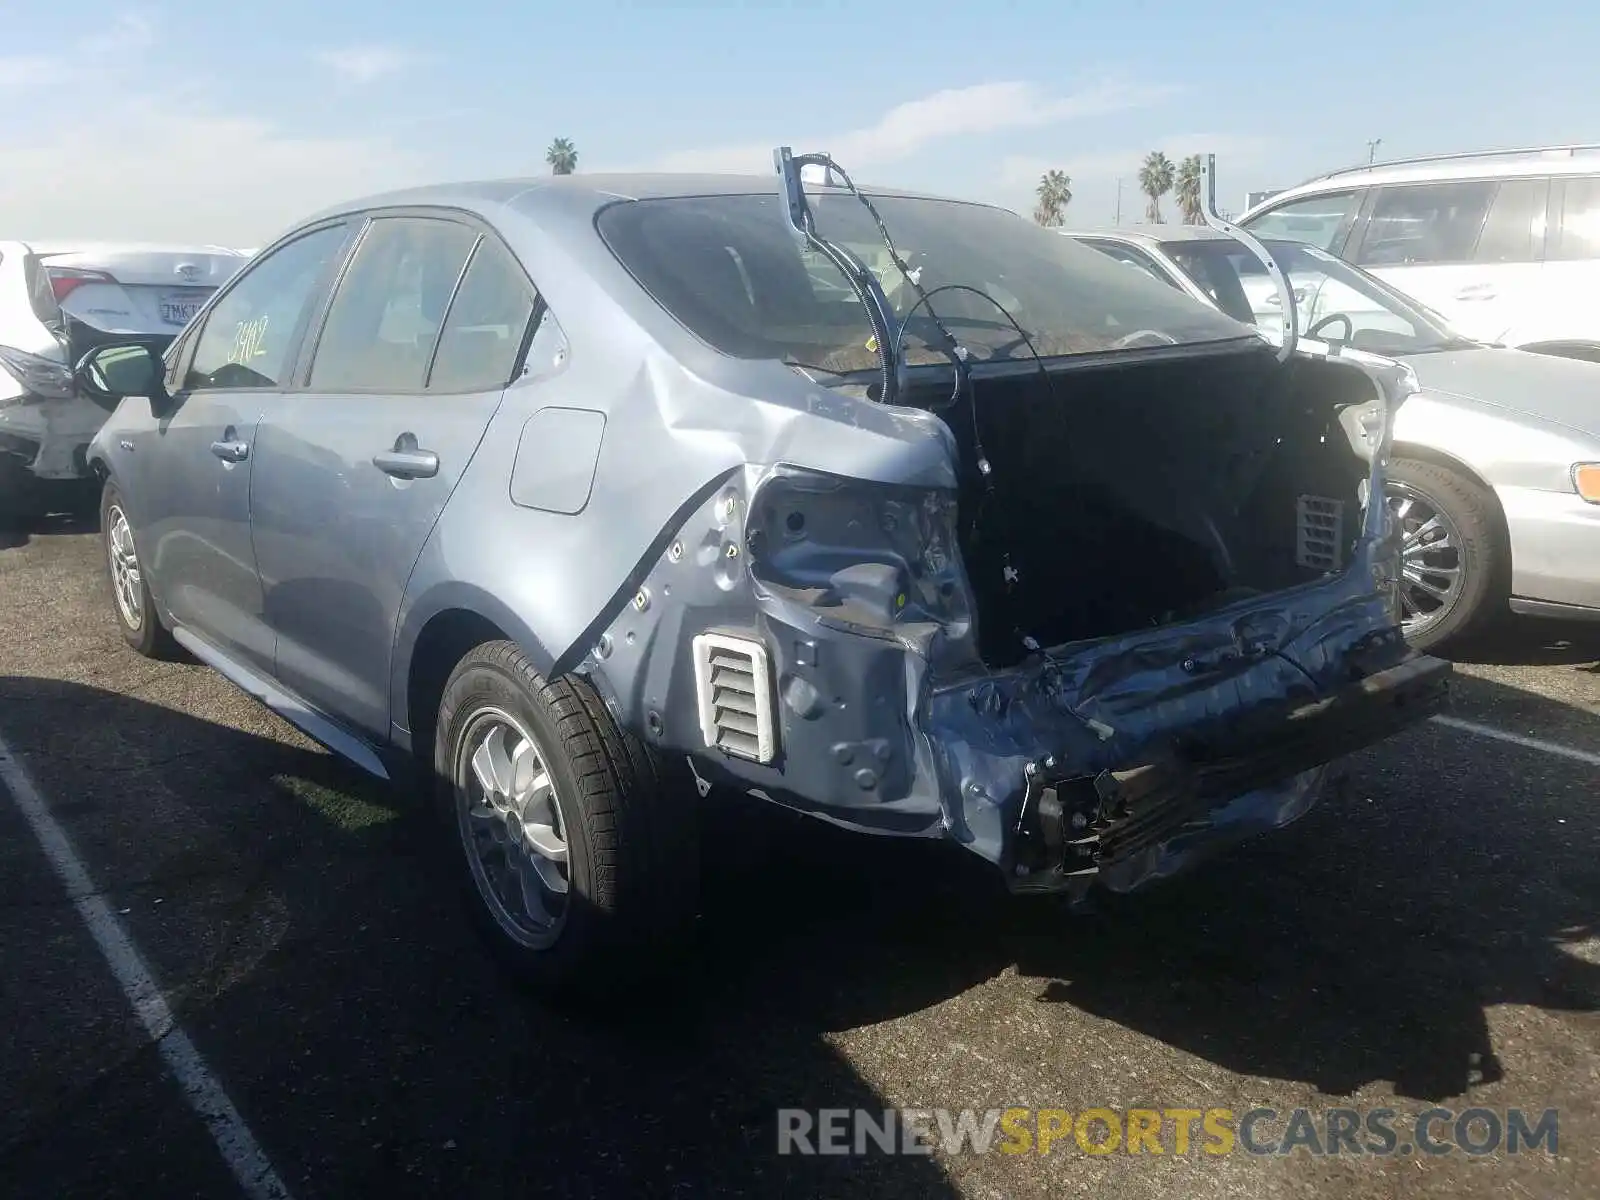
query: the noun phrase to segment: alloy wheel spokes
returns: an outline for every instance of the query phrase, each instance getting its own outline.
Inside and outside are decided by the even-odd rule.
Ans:
[[[1409,635],[1434,624],[1454,609],[1463,589],[1464,563],[1459,532],[1450,516],[1433,501],[1405,485],[1391,485],[1391,510],[1400,535],[1400,549],[1402,626]]]
[[[112,507],[108,515],[107,543],[109,563],[116,600],[123,619],[131,629],[138,630],[143,622],[142,580],[131,530],[125,515],[119,507]]]
[[[470,728],[466,744],[472,747],[465,773],[475,785],[464,798],[472,841],[481,871],[506,919],[544,937],[560,922],[570,885],[567,869],[568,851],[555,784],[533,739],[508,713],[487,712]]]

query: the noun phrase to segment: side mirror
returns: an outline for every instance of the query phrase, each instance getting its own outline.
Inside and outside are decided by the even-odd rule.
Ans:
[[[128,396],[144,396],[156,401],[166,399],[162,381],[165,368],[160,356],[148,346],[137,343],[113,343],[97,347],[84,355],[74,368],[74,379],[81,392],[97,399],[115,403]]]

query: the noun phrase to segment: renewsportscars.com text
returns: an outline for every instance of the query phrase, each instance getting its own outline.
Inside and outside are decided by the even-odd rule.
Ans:
[[[1002,1109],[780,1109],[777,1115],[777,1150],[783,1155],[948,1154],[1000,1154],[1179,1155],[1413,1155],[1558,1153],[1559,1110],[1429,1108],[1406,1114],[1388,1107],[1311,1109],[1131,1108],[1124,1110],[1101,1107],[1078,1110],[1013,1107]]]

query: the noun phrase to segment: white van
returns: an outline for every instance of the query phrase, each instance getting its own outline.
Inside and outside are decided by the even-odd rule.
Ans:
[[[1463,335],[1479,341],[1600,361],[1600,146],[1569,146],[1441,156],[1339,170],[1272,196],[1240,217],[1239,224],[1257,235],[1306,241],[1364,268],[1440,314]]]

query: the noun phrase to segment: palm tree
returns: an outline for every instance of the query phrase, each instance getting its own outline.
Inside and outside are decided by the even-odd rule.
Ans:
[[[556,137],[547,148],[546,160],[555,175],[566,175],[574,173],[578,160],[578,153],[571,139],[564,137]]]
[[[1037,188],[1038,202],[1034,215],[1035,222],[1042,226],[1053,227],[1062,225],[1065,209],[1072,199],[1071,179],[1063,170],[1051,169],[1042,174]]]
[[[1176,175],[1175,197],[1185,224],[1196,225],[1204,223],[1202,208],[1202,168],[1200,154],[1193,154],[1181,160]]]
[[[1162,223],[1159,199],[1173,188],[1174,168],[1172,163],[1162,151],[1152,151],[1146,156],[1139,173],[1139,182],[1141,190],[1148,198],[1146,213],[1151,223]]]

